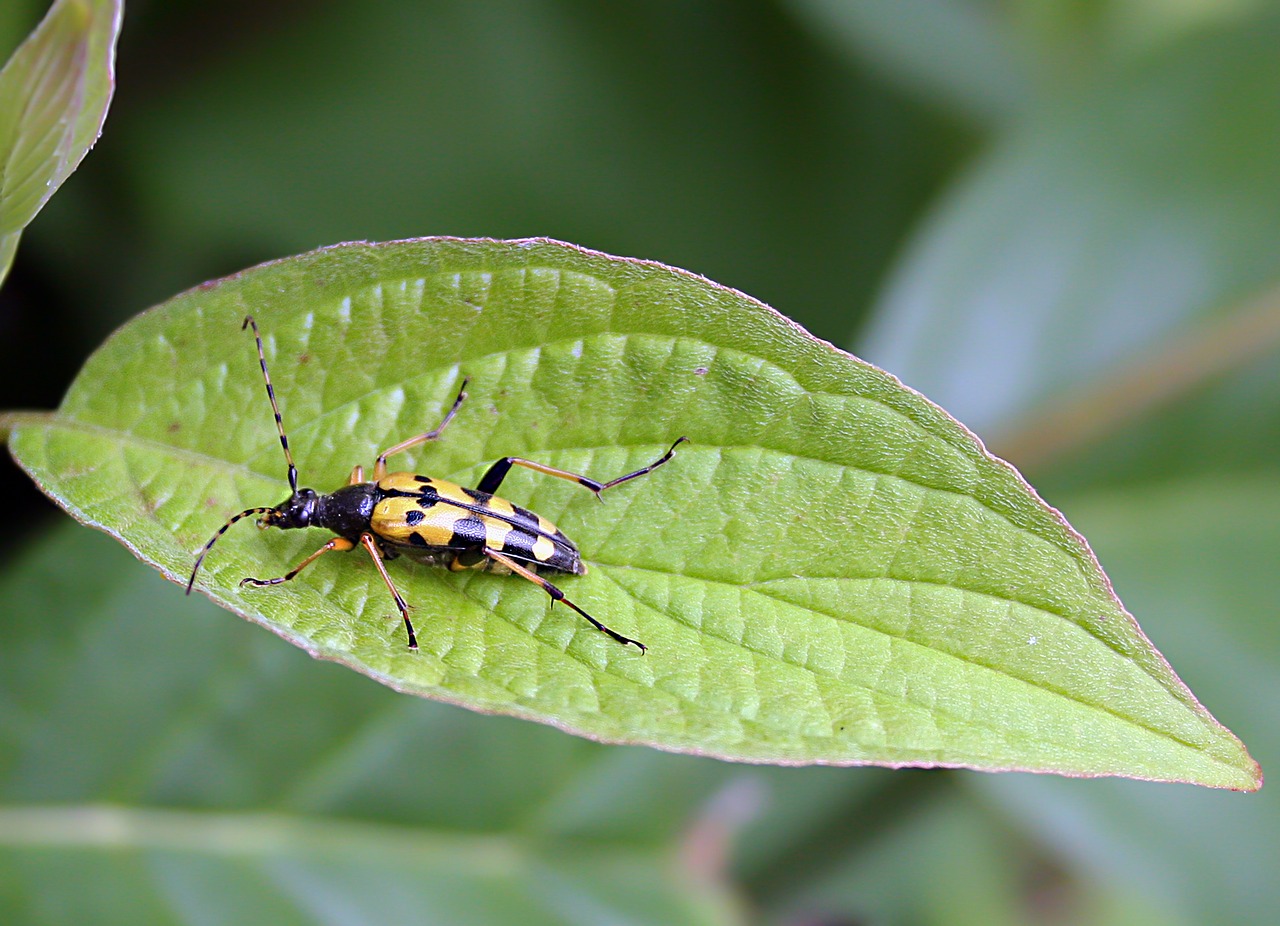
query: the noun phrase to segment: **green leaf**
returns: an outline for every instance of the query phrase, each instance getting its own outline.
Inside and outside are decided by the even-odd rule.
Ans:
[[[19,230],[0,237],[0,284],[4,281],[11,267],[21,235]]]
[[[88,363],[56,414],[13,422],[12,451],[37,482],[76,517],[113,534],[175,581],[186,582],[194,552],[232,512],[284,496],[283,463],[243,315],[252,310],[266,334],[267,357],[304,482],[331,491],[385,447],[435,424],[466,374],[471,398],[442,440],[397,462],[469,485],[496,459],[508,453],[608,479],[652,460],[681,434],[691,439],[662,470],[606,493],[603,506],[575,485],[522,470],[503,485],[503,495],[554,520],[580,545],[591,574],[560,581],[569,597],[619,631],[649,644],[647,657],[615,643],[520,578],[391,564],[393,578],[415,608],[422,652],[411,653],[380,577],[361,557],[324,557],[293,583],[268,589],[238,588],[241,577],[280,575],[318,545],[319,538],[235,528],[214,549],[199,584],[209,597],[322,657],[342,662],[400,690],[552,724],[590,737],[751,761],[951,765],[1182,780],[1229,788],[1256,788],[1258,770],[1241,745],[1198,704],[1118,603],[1086,545],[1017,475],[942,411],[883,372],[834,349],[748,297],[683,272],[545,241],[430,240],[343,245],[262,266],[185,293],[123,327]]]
[[[335,666],[320,666],[197,598],[183,599],[144,570],[132,569],[128,553],[105,536],[66,524],[7,569],[0,587],[5,637],[0,653],[0,923],[333,923],[336,910],[354,922],[435,922],[493,924],[618,922],[702,926],[740,922],[723,887],[695,882],[674,864],[680,824],[652,839],[641,826],[619,824],[614,805],[596,807],[602,819],[589,840],[551,832],[570,790],[608,765],[599,759],[654,755],[642,750],[610,750],[537,726],[475,715],[435,703],[404,698]],[[724,771],[725,765],[662,754],[665,764]]]
[[[928,102],[949,104],[950,108],[982,122],[1001,121],[1027,107],[1033,93],[1026,63],[1019,60],[1015,31],[1001,8],[959,0],[864,0],[854,4],[839,0],[788,0],[799,19],[810,22],[816,37],[869,63],[903,86],[915,90]]]
[[[1280,124],[1270,116],[1280,109],[1280,15],[1244,16],[1236,28],[1145,61],[1064,102],[1046,106],[996,143],[956,185],[924,226],[890,281],[862,346],[867,357],[883,364],[983,431],[1009,423],[1044,401],[1125,363],[1132,355],[1152,348],[1190,320],[1201,319],[1273,285],[1280,227]]]
[[[914,794],[909,808],[896,814],[892,824],[865,833],[861,846],[835,845],[811,866],[806,880],[795,891],[769,904],[770,910],[806,909],[845,914],[851,922],[910,923],[925,926],[991,926],[1036,923],[1048,897],[1055,909],[1070,912],[1050,921],[1105,926],[1181,926],[1161,903],[1144,897],[1134,884],[1110,885],[1051,855],[972,792],[955,787],[957,779],[949,779],[950,786],[928,796]],[[1028,781],[1044,783],[1044,777],[1004,776],[994,779],[983,776],[981,782],[998,787]],[[1152,789],[1128,782],[1146,793],[1165,793],[1172,789]],[[1089,788],[1110,783],[1059,782]]]
[[[22,43],[0,73],[0,236],[12,235],[26,226],[73,171],[99,137],[114,88],[114,55],[123,13],[122,0],[57,0],[37,29]]]
[[[732,923],[722,905],[681,896],[667,887],[673,881],[651,855],[638,858],[581,848],[563,857],[539,857],[518,839],[406,832],[403,828],[271,815],[190,813],[97,806],[54,806],[0,810],[0,891],[13,898],[20,917],[24,909],[54,910],[60,922],[193,922],[216,913],[227,922],[324,923],[336,907],[361,922],[413,922],[429,910],[435,922],[547,924],[615,922],[713,924]],[[76,891],[65,890],[69,878],[77,884]]]

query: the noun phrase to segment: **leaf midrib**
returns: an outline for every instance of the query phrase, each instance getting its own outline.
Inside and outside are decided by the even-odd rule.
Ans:
[[[455,361],[435,367],[425,367],[418,375],[405,375],[401,371],[395,384],[374,387],[322,411],[295,428],[300,432],[314,428],[333,418],[342,416],[391,388],[402,389],[409,384],[423,382],[450,371],[455,379],[460,377],[462,368],[469,363],[479,364],[506,357],[518,351],[544,350],[549,347],[571,345],[597,337],[620,338],[646,337],[667,342],[699,345],[716,353],[743,357],[784,377],[797,391],[797,396],[823,396],[845,402],[867,402],[907,425],[920,437],[941,442],[952,449],[964,449],[944,435],[935,433],[901,410],[873,396],[833,392],[806,386],[790,370],[770,359],[738,348],[721,345],[699,338],[636,329],[628,331],[595,331],[576,336],[544,340],[461,357]],[[1016,531],[1052,545],[1074,559],[1080,552],[1017,523],[983,499],[958,489],[923,482],[895,472],[845,464],[759,443],[735,445],[714,445],[721,449],[741,448],[770,451],[790,458],[897,480],[924,491],[951,495],[972,501]],[[262,456],[279,453],[274,434],[249,454],[245,464],[226,463],[230,466],[244,466],[249,473],[261,474],[246,467]],[[582,448],[560,447],[538,448],[556,452],[575,449],[596,450],[605,444]],[[281,410],[288,421],[288,399],[281,396]],[[563,273],[563,268],[547,266],[542,268]],[[609,447],[623,446],[610,442]],[[168,446],[156,441],[155,446]]]
[[[85,421],[54,411],[41,416],[43,423],[93,433],[118,443],[161,453],[224,473],[240,473],[253,478],[278,483],[279,479],[252,468],[249,462],[239,463],[188,448],[180,447],[123,430]],[[854,467],[758,444],[726,445],[700,444],[685,450],[713,450],[721,453],[734,450],[764,451],[822,466],[863,473],[882,478],[896,479],[927,492],[942,492],[975,502],[997,517],[1014,530],[1061,549],[1040,535],[1013,523],[1005,516],[985,505],[981,500],[957,490],[940,489],[911,480],[898,474]],[[1129,659],[1128,655],[1087,625],[1076,621],[1066,614],[1048,609],[1033,603],[955,584],[930,582],[924,579],[901,579],[887,575],[875,577],[911,583],[935,584],[972,594],[988,596],[1004,602],[1018,604],[1039,612],[1055,616],[1082,630],[1122,658]],[[589,452],[601,450],[604,445],[546,448],[558,452],[584,451]],[[719,580],[683,573],[664,573],[702,581],[715,582]],[[800,578],[864,578],[855,576],[806,576]],[[25,424],[41,426],[30,420],[13,425],[17,429]],[[167,526],[160,523],[152,511],[152,518],[168,531]],[[592,563],[602,562],[593,556]],[[600,563],[604,565],[634,565]]]
[[[75,69],[75,83],[78,89],[71,92],[72,98],[83,89],[84,75],[88,52],[86,43],[78,42],[72,47],[70,56],[66,54],[67,42],[43,42],[44,35],[35,40],[43,43],[39,49],[44,53],[37,56],[38,65],[28,72],[28,84],[19,89],[24,90],[24,99],[21,111],[15,121],[15,139],[22,134],[22,129],[26,127],[31,110],[37,101],[37,97],[32,88],[41,82],[41,78],[56,73],[55,65],[69,61],[78,62],[80,66]],[[17,145],[9,145],[8,155],[0,164],[0,198],[7,198],[4,194],[12,194],[13,189],[21,189],[25,182],[39,171],[41,164],[33,165],[27,176],[12,184],[12,168],[17,158],[26,152]],[[67,120],[62,132],[64,139],[73,137],[77,119]],[[54,188],[59,184],[58,176],[65,165],[61,164],[51,175],[47,187]],[[30,48],[25,43],[15,51],[11,63]],[[37,197],[38,204],[46,201],[52,190],[47,188],[43,197]],[[42,206],[36,205],[37,213]],[[63,146],[57,145],[55,151]],[[12,231],[21,231],[20,227]]]
[[[976,495],[954,488],[927,483],[896,472],[835,462],[763,443],[711,445],[700,443],[696,447],[725,451],[737,449],[771,452],[790,459],[899,481],[927,493],[931,492],[952,496],[973,502],[1018,533],[1048,544],[1073,560],[1078,560],[1080,551],[1013,521],[1010,516]],[[244,463],[238,463],[198,451],[139,436],[130,432],[80,420],[59,410],[48,414],[51,420],[62,421],[108,436],[118,436],[134,442],[141,447],[148,447],[227,472],[238,471],[257,477],[275,478],[250,467],[261,457],[278,452],[274,435],[248,454]],[[786,377],[804,394],[826,396],[843,401],[869,402],[908,424],[923,438],[941,440],[949,446],[955,445],[925,428],[905,413],[873,397],[814,390],[804,386],[788,371],[769,360],[747,352],[720,346],[698,339],[648,332],[602,333],[623,338],[637,335],[700,344],[720,352],[735,353],[769,366]],[[300,431],[308,430],[361,404],[389,388],[384,386],[368,390],[316,415],[298,427]],[[458,369],[468,361],[481,361],[510,354],[513,349],[507,348],[458,361],[440,369]],[[539,448],[552,452],[579,450],[594,451],[606,446],[602,444],[582,447],[557,446]],[[395,388],[437,375],[434,369],[415,377],[409,377],[395,384]],[[547,342],[524,349],[584,340],[580,337]],[[609,443],[610,448],[627,445]]]

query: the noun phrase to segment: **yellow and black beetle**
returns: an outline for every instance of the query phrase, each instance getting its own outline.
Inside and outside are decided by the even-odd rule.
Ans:
[[[271,579],[243,578],[240,584],[261,587],[288,582],[324,553],[365,547],[391,594],[406,626],[410,650],[418,649],[408,606],[385,569],[384,561],[401,555],[426,564],[448,566],[451,570],[492,569],[513,573],[538,585],[555,601],[563,602],[612,639],[645,650],[644,644],[615,632],[568,599],[561,590],[536,573],[539,568],[580,575],[587,571],[576,546],[553,523],[494,494],[514,464],[577,483],[595,494],[646,474],[671,459],[683,436],[652,464],[602,484],[590,478],[517,457],[506,457],[493,464],[474,490],[431,477],[404,472],[387,473],[386,458],[439,437],[466,399],[466,378],[450,410],[436,428],[388,448],[376,458],[372,482],[366,482],[361,464],[354,467],[348,485],[326,495],[309,488],[298,489],[298,477],[267,367],[262,341],[255,320],[249,315],[241,328],[253,328],[262,372],[288,468],[291,496],[275,507],[253,507],[232,516],[199,551],[186,591],[190,595],[199,567],[216,541],[238,520],[259,513],[258,527],[288,529],[322,527],[337,535],[283,576]]]

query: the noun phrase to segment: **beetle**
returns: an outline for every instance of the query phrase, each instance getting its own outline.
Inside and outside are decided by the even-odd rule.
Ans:
[[[587,477],[518,457],[505,457],[493,463],[474,490],[433,477],[404,472],[387,473],[387,458],[438,438],[458,413],[466,397],[466,377],[450,409],[435,428],[387,448],[375,459],[372,481],[365,481],[363,465],[354,466],[348,484],[326,495],[298,485],[298,476],[266,362],[262,339],[255,318],[246,316],[241,330],[252,328],[263,378],[287,465],[290,496],[275,507],[251,507],[229,518],[199,551],[185,592],[189,595],[203,561],[219,538],[241,519],[258,514],[257,527],[284,530],[321,527],[336,535],[283,576],[269,579],[243,578],[239,586],[267,587],[289,582],[324,553],[365,548],[392,596],[405,624],[410,651],[418,648],[408,606],[386,569],[385,561],[401,557],[454,570],[476,569],[514,574],[541,587],[554,603],[560,600],[613,640],[646,651],[646,646],[611,629],[565,596],[559,588],[538,574],[539,569],[581,576],[588,571],[575,544],[545,517],[515,505],[495,494],[514,465],[578,483],[599,497],[606,490],[647,474],[671,460],[683,436],[655,461],[639,469],[603,483]]]

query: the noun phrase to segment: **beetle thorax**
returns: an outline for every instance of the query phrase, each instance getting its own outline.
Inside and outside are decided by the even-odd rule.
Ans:
[[[310,525],[325,528],[349,540],[358,541],[361,534],[369,531],[371,518],[380,493],[375,483],[361,483],[343,487],[328,495],[318,496]]]

